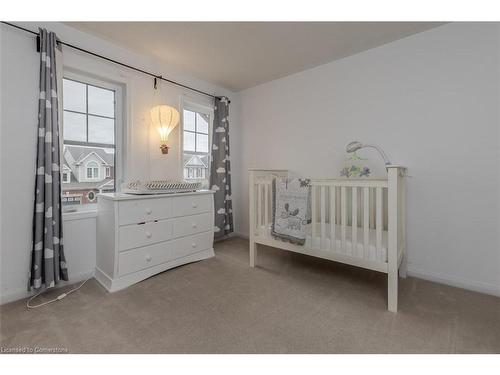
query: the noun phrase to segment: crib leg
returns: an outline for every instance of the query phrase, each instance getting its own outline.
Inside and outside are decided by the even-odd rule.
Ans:
[[[249,251],[250,255],[250,267],[255,267],[257,259],[257,243],[253,242],[255,241],[250,241],[250,247]]]
[[[388,273],[388,310],[392,312],[397,312],[398,298],[398,273],[397,269],[393,270]]]
[[[405,253],[402,258],[399,270],[399,276],[402,278],[406,279],[407,275],[407,258]]]

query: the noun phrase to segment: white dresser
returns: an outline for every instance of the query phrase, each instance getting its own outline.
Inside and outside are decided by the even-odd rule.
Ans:
[[[108,291],[113,292],[124,288],[165,270],[187,263],[213,257],[214,253],[213,248],[214,206],[212,191],[199,191],[187,193],[156,195],[132,195],[120,193],[98,194],[96,273],[95,277]]]

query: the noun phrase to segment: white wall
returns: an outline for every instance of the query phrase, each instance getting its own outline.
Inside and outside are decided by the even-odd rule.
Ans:
[[[338,177],[338,165],[343,162],[345,145],[352,140],[376,143],[384,148],[393,161],[407,166],[412,177],[408,179],[408,249],[410,274],[493,294],[500,294],[499,201],[499,25],[494,23],[461,23],[447,25],[241,92],[241,172],[243,176],[240,187],[241,205],[237,219],[237,232],[248,235],[247,169],[251,167],[286,168],[308,177]],[[366,151],[359,154],[377,158],[376,154]]]
[[[27,274],[29,263],[32,217],[38,95],[39,55],[36,51],[34,36],[1,24],[0,28],[1,100],[1,179],[0,188],[1,193],[0,286],[0,301],[5,302],[26,296]],[[126,94],[126,137],[125,179],[181,178],[181,167],[179,149],[180,126],[169,136],[169,155],[160,154],[158,133],[150,125],[149,109],[155,104],[166,103],[178,108],[182,96],[201,104],[212,105],[211,98],[171,85],[162,84],[160,92],[154,93],[152,79],[141,74],[72,50],[64,47],[63,54],[65,68],[95,75],[124,85]],[[35,31],[39,25],[56,32],[60,39],[101,54],[159,74],[217,95],[228,95],[231,99],[231,119],[238,118],[238,96],[227,90],[179,73],[164,65],[150,61],[108,42],[59,23],[22,23],[24,27]],[[65,246],[71,282],[78,281],[93,274],[95,263],[95,217],[78,218],[71,214],[64,220]],[[232,131],[237,143],[239,138],[237,122],[232,121]]]

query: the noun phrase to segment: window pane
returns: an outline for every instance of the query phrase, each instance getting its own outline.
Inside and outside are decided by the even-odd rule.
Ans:
[[[86,112],[86,85],[81,83],[65,79],[63,81],[63,109],[81,112]]]
[[[86,116],[82,114],[64,111],[64,125],[63,134],[64,140],[79,141],[86,142]]]
[[[88,110],[89,114],[93,114],[110,117],[115,117],[114,108],[114,91],[100,88],[94,86],[88,85]]]
[[[196,116],[196,120],[197,130],[195,131],[203,133],[208,134],[208,116],[197,113]]]
[[[204,134],[196,134],[196,141],[197,139],[196,148],[196,152],[208,152],[208,135]]]
[[[195,133],[185,132],[184,133],[184,150],[187,151],[195,151]]]
[[[88,142],[110,144],[114,144],[114,120],[112,119],[105,118],[88,115],[88,130],[89,136]]]
[[[195,130],[195,112],[184,110],[184,121],[183,126],[184,124],[184,130],[196,131]]]

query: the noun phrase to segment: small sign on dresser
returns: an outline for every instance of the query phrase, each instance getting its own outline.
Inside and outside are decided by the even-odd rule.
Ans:
[[[142,181],[139,180],[123,184],[122,189],[123,192],[131,194],[145,195],[154,194],[166,194],[188,192],[192,192],[197,190],[201,188],[201,182],[184,182],[164,180],[158,180]]]

